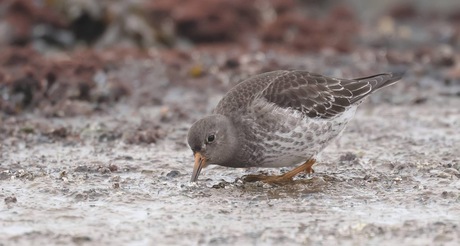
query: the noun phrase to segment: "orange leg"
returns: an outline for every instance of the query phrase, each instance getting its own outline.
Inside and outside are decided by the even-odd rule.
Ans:
[[[267,183],[272,183],[277,184],[286,183],[293,180],[291,179],[303,170],[307,173],[315,173],[311,166],[317,161],[314,159],[310,159],[310,160],[288,172],[284,174],[280,175],[273,176],[259,175],[248,175],[243,178],[245,182],[250,182],[261,181]]]

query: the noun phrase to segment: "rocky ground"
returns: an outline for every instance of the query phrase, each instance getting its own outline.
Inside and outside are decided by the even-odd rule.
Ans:
[[[1,48],[0,60],[0,245],[84,244],[93,245],[129,244],[134,245],[265,245],[270,244],[339,245],[457,245],[460,241],[460,46],[459,18],[454,12],[449,15],[423,14],[408,5],[394,8],[373,22],[363,23],[344,7],[335,8],[318,19],[281,18],[264,24],[255,20],[246,33],[233,40],[214,40],[217,34],[198,31],[220,30],[222,26],[207,26],[212,22],[198,22],[206,27],[190,32],[180,29],[193,18],[214,19],[206,15],[175,14],[176,32],[172,48],[158,47],[155,40],[140,47],[102,45],[101,36],[91,48],[74,47],[70,50],[53,50],[26,31]],[[303,69],[332,76],[352,78],[402,68],[408,71],[402,81],[375,94],[362,105],[341,138],[330,145],[321,156],[312,176],[299,176],[293,183],[281,186],[245,182],[240,179],[245,174],[286,172],[290,169],[235,169],[213,166],[204,170],[197,183],[189,183],[194,158],[186,143],[187,130],[194,121],[209,113],[228,89],[249,76],[277,69]],[[74,23],[59,18],[47,19],[40,14],[33,22],[13,17],[11,23],[24,27],[38,20],[56,28]],[[157,5],[145,10],[170,14],[172,10],[167,1],[157,1]],[[296,35],[282,33],[285,27],[307,22]],[[279,15],[296,7],[287,5],[274,8]],[[255,11],[229,4],[239,14]],[[197,45],[182,45],[185,38]],[[15,6],[14,11],[33,10]],[[229,24],[224,21],[235,17],[222,18],[220,25]],[[28,1],[10,1],[21,6]],[[253,36],[249,35],[253,29],[259,30]],[[28,45],[12,44],[21,41]],[[301,42],[307,36],[308,43]]]

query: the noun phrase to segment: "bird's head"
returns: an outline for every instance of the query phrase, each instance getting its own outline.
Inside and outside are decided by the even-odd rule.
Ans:
[[[192,182],[196,181],[200,173],[202,168],[206,167],[209,164],[223,164],[229,162],[235,153],[237,146],[237,134],[233,122],[226,117],[226,116],[214,114],[199,120],[193,124],[188,133],[188,143],[194,154],[195,162],[193,172],[191,179]]]

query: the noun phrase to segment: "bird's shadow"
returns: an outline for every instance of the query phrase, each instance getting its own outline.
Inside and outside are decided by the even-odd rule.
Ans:
[[[245,195],[250,195],[257,197],[275,199],[291,197],[292,198],[297,198],[316,193],[322,193],[326,191],[339,180],[333,176],[325,175],[316,175],[310,178],[303,176],[298,177],[292,181],[274,184],[268,184],[261,181],[251,182],[245,181],[244,177],[238,178],[233,182],[229,182],[223,181],[213,186],[213,188],[218,189],[225,188],[229,186],[233,186]]]

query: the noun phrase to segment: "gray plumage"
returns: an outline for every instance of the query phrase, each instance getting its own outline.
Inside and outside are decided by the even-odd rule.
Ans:
[[[287,71],[283,70],[270,72],[258,75],[243,81],[228,92],[219,103],[211,116],[206,117],[196,122],[189,131],[188,142],[194,153],[199,151],[208,163],[232,167],[279,167],[295,165],[315,157],[334,138],[338,136],[353,117],[357,106],[369,95],[379,89],[390,85],[401,79],[403,73],[384,73],[356,79],[342,79],[334,78],[303,71]],[[208,142],[210,135],[214,136],[213,141]]]
[[[339,79],[325,76],[304,71],[274,71],[255,76],[239,84],[229,91],[225,97],[221,100],[214,113],[230,116],[237,114],[244,113],[255,100],[265,99],[269,103],[273,103],[282,108],[290,108],[300,111],[309,117],[330,118],[343,112],[346,108],[362,99],[366,96],[378,89],[392,84],[401,78],[402,74],[385,73],[356,79]]]

